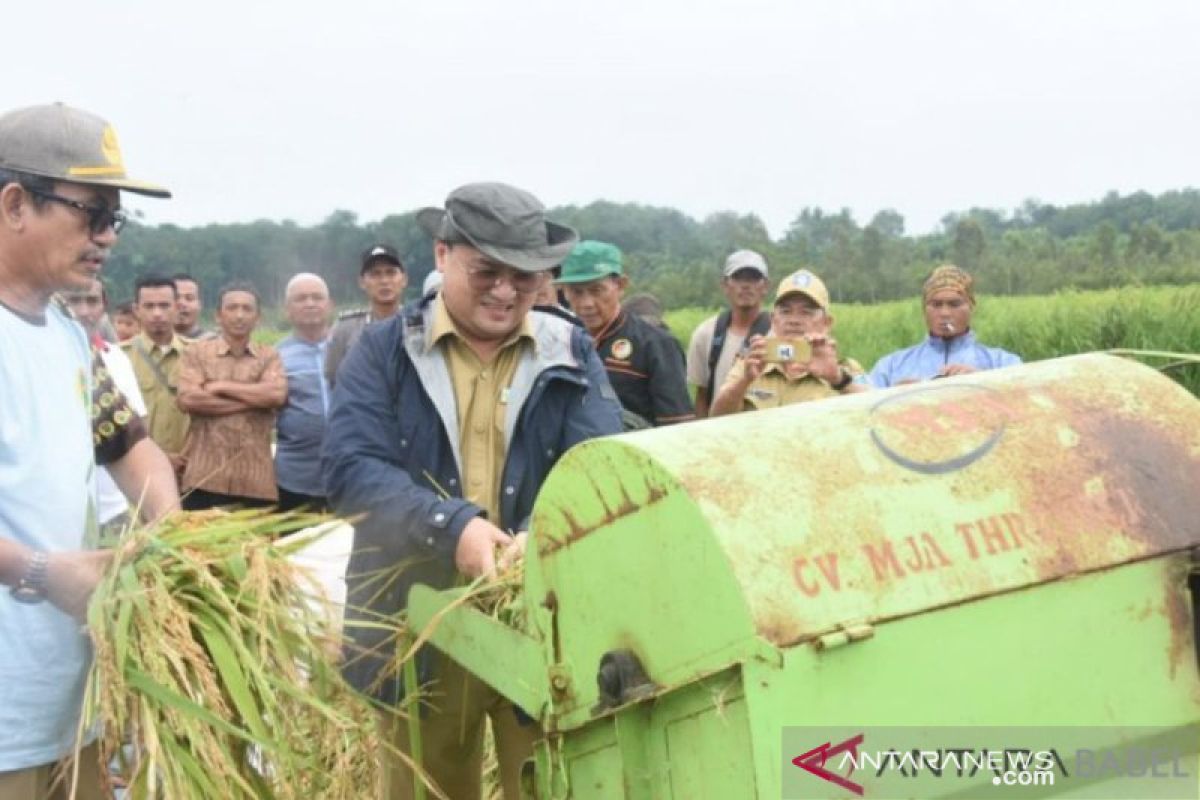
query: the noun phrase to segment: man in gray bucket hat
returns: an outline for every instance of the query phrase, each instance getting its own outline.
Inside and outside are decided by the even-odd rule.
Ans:
[[[330,499],[339,515],[361,515],[348,572],[346,673],[355,686],[393,704],[400,696],[398,680],[379,671],[395,648],[386,633],[358,623],[396,614],[406,606],[409,587],[420,582],[441,589],[495,570],[499,547],[501,564],[522,556],[534,499],[550,468],[567,449],[585,439],[621,431],[620,406],[586,332],[566,315],[532,309],[536,293],[577,242],[575,231],[546,219],[542,205],[530,193],[501,183],[476,183],[454,190],[443,207],[421,210],[417,220],[432,237],[436,267],[444,279],[440,292],[427,294],[388,321],[368,327],[341,366],[333,396],[323,463]],[[495,691],[429,647],[418,655],[418,669],[433,707],[420,718],[424,768],[450,798],[479,798],[484,720],[492,719],[505,797],[516,798],[520,767],[541,734],[538,725]],[[413,797],[414,773],[385,751],[385,798]],[[406,726],[383,716],[387,736],[404,752],[410,752]],[[410,564],[386,590],[371,579],[402,564]]]
[[[96,549],[95,471],[102,463],[127,498],[149,519],[179,508],[172,467],[89,349],[85,332],[54,299],[55,292],[92,288],[126,220],[120,206],[121,190],[165,198],[166,189],[128,178],[113,127],[94,114],[57,103],[19,109],[0,115],[0,410],[0,651],[0,798],[27,800],[67,797],[70,780],[52,790],[56,769],[74,749],[91,648],[80,624],[91,595],[111,560],[111,552]],[[99,777],[97,747],[84,732],[76,797],[87,800],[109,796]]]

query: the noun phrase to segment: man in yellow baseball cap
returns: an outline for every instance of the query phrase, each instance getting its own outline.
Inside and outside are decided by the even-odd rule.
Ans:
[[[113,127],[96,115],[58,103],[18,109],[0,115],[0,401],[4,424],[0,424],[0,570],[0,726],[0,798],[39,798],[65,796],[50,791],[57,767],[74,749],[91,644],[79,631],[89,598],[111,561],[110,551],[96,550],[95,470],[103,464],[125,495],[150,520],[179,508],[172,467],[102,367],[96,365],[83,330],[55,300],[55,292],[91,289],[126,222],[119,200],[122,190],[158,197],[170,196],[165,189],[127,176]],[[100,780],[96,749],[85,736],[76,797],[88,800],[109,796]]]
[[[771,329],[767,337],[755,336],[749,340],[747,351],[736,361],[714,399],[710,415],[715,416],[746,410],[770,408],[868,390],[862,368],[854,360],[839,358],[836,341],[832,335],[834,319],[829,310],[830,302],[828,290],[819,277],[807,269],[801,269],[784,278],[777,289],[773,308]]]

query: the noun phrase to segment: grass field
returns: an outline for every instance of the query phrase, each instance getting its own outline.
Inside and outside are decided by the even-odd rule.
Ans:
[[[984,344],[1002,347],[1031,361],[1078,353],[1120,348],[1200,354],[1200,284],[1184,287],[1126,288],[1096,292],[1069,292],[1046,296],[981,298],[971,326]],[[916,299],[872,305],[834,305],[835,331],[840,351],[870,369],[881,355],[916,343],[925,336],[920,300]],[[689,308],[667,312],[665,321],[686,347],[693,329],[716,310]],[[1170,371],[1194,393],[1200,394],[1200,366],[1194,365]],[[1146,361],[1159,366],[1167,361],[1161,359]]]
[[[1124,349],[1200,354],[1200,284],[1183,287],[1135,287],[1093,292],[1067,292],[1044,296],[980,298],[972,326],[982,343],[1007,349],[1030,361],[1099,350]],[[881,355],[916,343],[926,336],[919,298],[873,305],[835,304],[832,310],[840,351],[870,369]],[[685,308],[667,312],[665,320],[685,348],[695,327],[717,309]],[[274,344],[285,335],[286,323],[279,310],[267,309],[254,339]],[[1200,364],[1170,371],[1194,393],[1200,396]],[[1146,359],[1157,367],[1171,359]]]

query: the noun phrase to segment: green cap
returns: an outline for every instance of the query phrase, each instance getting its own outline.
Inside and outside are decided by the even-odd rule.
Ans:
[[[593,240],[586,240],[579,243],[562,264],[561,274],[557,279],[557,283],[581,283],[593,281],[612,275],[623,275],[622,254],[619,248],[611,244]]]
[[[68,182],[110,187],[155,197],[170,197],[170,192],[163,187],[130,178],[126,172],[116,134],[112,126],[94,114],[59,103],[15,109],[0,116],[0,168]]]

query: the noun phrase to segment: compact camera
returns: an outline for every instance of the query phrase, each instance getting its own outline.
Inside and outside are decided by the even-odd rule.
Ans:
[[[766,347],[764,359],[766,363],[808,362],[812,356],[812,348],[810,343],[803,338],[795,339],[769,337],[766,341]]]

